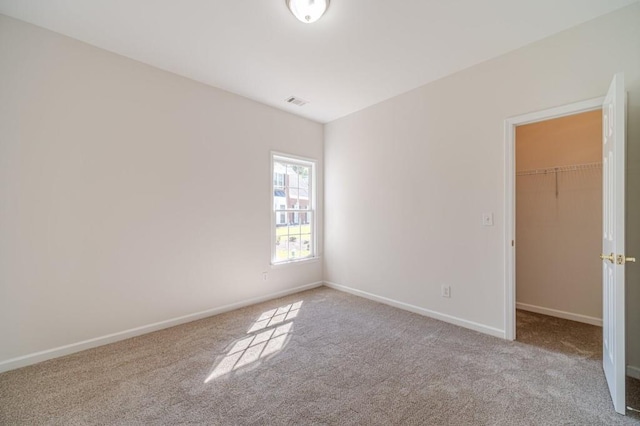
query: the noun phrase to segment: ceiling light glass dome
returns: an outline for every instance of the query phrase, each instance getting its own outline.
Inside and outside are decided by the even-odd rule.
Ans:
[[[305,23],[312,23],[318,20],[325,12],[329,4],[329,0],[286,0],[287,6],[296,18]]]

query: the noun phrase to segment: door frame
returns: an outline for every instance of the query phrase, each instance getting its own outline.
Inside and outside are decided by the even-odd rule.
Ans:
[[[514,341],[516,337],[516,282],[515,245],[511,243],[516,241],[516,204],[515,184],[516,180],[515,167],[515,128],[520,125],[529,124],[601,109],[604,102],[605,97],[599,97],[557,107],[507,118],[504,123],[505,157],[505,203],[504,207],[505,263],[504,321],[505,327],[505,339]]]

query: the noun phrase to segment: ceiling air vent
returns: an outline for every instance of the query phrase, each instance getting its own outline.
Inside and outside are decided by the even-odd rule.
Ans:
[[[309,102],[307,101],[297,97],[291,96],[284,100],[287,102],[287,103],[299,106],[300,107],[301,107],[307,104]]]

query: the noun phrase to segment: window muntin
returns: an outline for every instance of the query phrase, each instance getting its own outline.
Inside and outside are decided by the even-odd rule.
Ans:
[[[308,259],[315,257],[316,248],[315,213],[315,162],[302,159],[273,154],[272,159],[272,192],[273,196],[272,209],[272,264],[279,264]]]

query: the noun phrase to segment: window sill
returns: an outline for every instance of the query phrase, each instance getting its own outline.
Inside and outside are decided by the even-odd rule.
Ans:
[[[283,268],[284,267],[296,265],[303,265],[307,264],[320,262],[320,256],[315,256],[317,257],[303,259],[299,260],[290,261],[277,263],[271,263],[270,267],[273,269]]]

